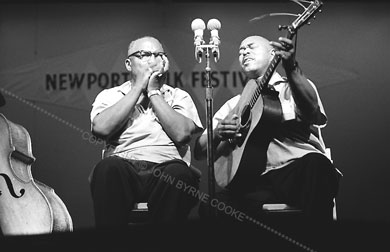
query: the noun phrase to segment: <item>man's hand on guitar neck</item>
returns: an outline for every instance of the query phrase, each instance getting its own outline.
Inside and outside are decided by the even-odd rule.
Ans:
[[[290,39],[284,37],[280,37],[278,42],[274,41],[270,41],[271,47],[272,45],[275,50],[274,51],[275,54],[280,56],[282,58],[282,62],[283,66],[286,71],[293,71],[296,65],[295,56],[295,49],[294,42]]]

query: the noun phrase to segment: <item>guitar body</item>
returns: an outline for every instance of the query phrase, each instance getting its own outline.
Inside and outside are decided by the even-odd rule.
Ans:
[[[222,187],[237,188],[241,190],[245,190],[250,181],[258,177],[265,168],[267,155],[266,154],[269,143],[273,136],[282,117],[281,105],[278,96],[278,92],[269,90],[261,94],[257,99],[253,106],[248,105],[253,99],[253,93],[257,92],[259,87],[254,80],[250,80],[246,85],[242,93],[239,101],[237,105],[228,116],[232,117],[234,113],[240,118],[240,131],[242,137],[231,142],[225,141],[221,143],[216,152],[215,171],[215,176],[217,184]]]

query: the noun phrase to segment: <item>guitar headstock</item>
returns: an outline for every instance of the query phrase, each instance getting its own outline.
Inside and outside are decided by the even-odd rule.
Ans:
[[[318,12],[321,12],[321,8],[323,4],[321,1],[317,0],[289,0],[301,6],[304,10],[301,14],[289,13],[273,13],[265,14],[251,19],[248,21],[252,22],[260,20],[266,17],[275,16],[292,16],[297,17],[292,23],[291,25],[279,25],[279,30],[286,29],[289,31],[290,35],[294,34],[300,27],[307,23],[309,23],[310,18],[315,18],[315,14]]]
[[[300,14],[298,14],[298,16],[293,22],[289,28],[291,33],[295,31],[308,22],[311,18],[315,18],[316,13],[321,11],[321,8],[323,4],[321,1],[317,0],[312,1],[300,0],[291,0],[294,2],[298,4],[304,8],[304,12]],[[306,6],[301,3],[310,3]]]

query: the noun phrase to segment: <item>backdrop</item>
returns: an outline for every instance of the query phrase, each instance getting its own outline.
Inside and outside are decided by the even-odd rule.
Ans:
[[[214,112],[218,109],[224,101],[242,90],[245,79],[238,66],[238,47],[242,39],[248,35],[259,34],[274,40],[285,35],[285,31],[278,31],[278,25],[290,24],[295,18],[290,16],[274,16],[255,22],[248,22],[251,18],[265,14],[278,12],[301,13],[302,7],[288,1],[253,3],[179,3],[171,1],[161,1],[165,3],[112,3],[0,4],[0,87],[7,104],[0,110],[8,119],[25,127],[31,135],[33,153],[36,159],[32,167],[33,177],[52,187],[65,203],[73,219],[75,229],[86,228],[94,226],[94,219],[88,181],[88,174],[101,157],[102,142],[91,136],[89,114],[94,97],[102,90],[122,83],[128,77],[124,64],[128,44],[131,40],[144,35],[151,35],[160,39],[170,59],[169,85],[184,89],[192,95],[204,125],[206,125],[204,59],[200,64],[195,60],[191,22],[196,18],[201,18],[206,22],[213,17],[219,19],[222,25],[219,35],[221,39],[220,59],[216,64],[211,58]],[[386,74],[388,70],[389,18],[386,12],[390,6],[386,3],[359,4],[346,2],[325,2],[322,12],[308,25],[303,26],[297,33],[297,59],[306,75],[316,83],[329,118],[328,126],[322,131],[325,142],[331,149],[334,162],[344,175],[337,200],[338,219],[343,220],[390,221],[389,200],[387,194],[390,189],[388,181],[390,172],[385,158],[390,148],[384,145],[389,139],[389,118],[388,114],[389,100],[385,98],[389,88]],[[193,165],[202,171],[201,191],[208,192],[207,181],[207,165],[205,161],[194,161]],[[197,208],[191,212],[191,217],[197,218]],[[208,42],[210,34],[206,29],[204,38]]]

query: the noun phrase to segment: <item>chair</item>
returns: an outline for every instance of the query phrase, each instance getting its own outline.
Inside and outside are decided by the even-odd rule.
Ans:
[[[302,210],[301,209],[282,203],[276,204],[278,203],[273,203],[275,204],[263,204],[262,209],[264,212],[269,214],[276,213],[280,213],[297,214],[302,212]]]
[[[246,195],[246,202],[250,202],[249,205],[252,213],[256,215],[258,214],[269,218],[270,219],[289,219],[303,216],[303,210],[293,206],[289,205],[284,202],[277,202],[267,203],[259,206],[259,202],[269,202],[276,196],[270,191],[267,190],[257,191],[257,192]],[[336,200],[334,197],[333,201],[334,205],[333,206],[333,220],[337,220]],[[328,158],[333,162],[329,148],[327,148],[325,153]],[[342,178],[342,174],[336,167],[336,170]],[[260,206],[261,208],[259,211]]]
[[[292,216],[290,215],[298,216],[302,214],[302,210],[298,208],[282,203],[276,203],[272,204],[265,204],[262,206],[262,210],[265,214],[274,216],[276,215],[280,215],[282,214]],[[333,220],[335,221],[337,220],[337,216],[336,201],[337,200],[333,199],[334,204],[333,209]]]
[[[273,204],[265,204],[262,206],[262,210],[265,214],[272,215],[279,215],[283,214],[288,215],[298,215],[302,213],[302,210],[283,203],[275,203]],[[334,203],[333,210],[333,220],[336,221],[337,219],[337,215],[336,200],[334,197],[333,202]],[[325,154],[333,164],[333,161],[331,157],[331,152],[330,148],[326,148],[325,150]],[[336,168],[337,173],[342,177],[344,175]]]
[[[146,202],[140,202],[134,204],[134,208],[130,211],[128,219],[128,225],[133,225],[131,226],[137,225],[141,225],[146,224],[149,222],[150,218],[150,213],[148,210],[148,206]]]
[[[136,204],[135,202],[133,209],[131,209],[128,218],[128,225],[143,225],[147,224],[150,220],[150,213],[148,209],[148,205],[147,202],[137,202]],[[192,172],[194,173],[198,180],[200,180],[201,175],[201,171],[191,164],[190,166],[189,166]],[[102,160],[103,158],[107,157],[104,149],[103,148],[101,155]]]

